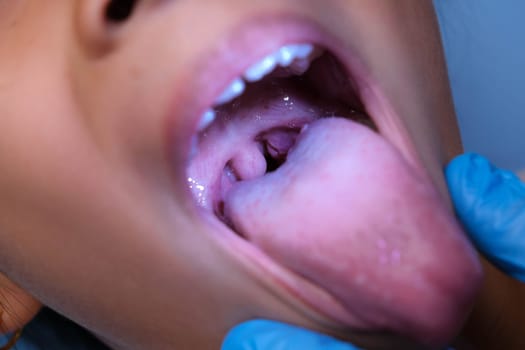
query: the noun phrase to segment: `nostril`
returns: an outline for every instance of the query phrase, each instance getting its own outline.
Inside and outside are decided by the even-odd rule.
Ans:
[[[130,18],[136,5],[137,0],[112,0],[107,4],[105,15],[107,20],[111,22],[118,23],[125,21]]]

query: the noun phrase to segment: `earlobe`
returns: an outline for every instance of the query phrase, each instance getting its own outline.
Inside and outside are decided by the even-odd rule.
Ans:
[[[42,307],[41,303],[28,293],[15,284],[0,272],[0,334],[14,333],[21,329],[33,319]]]

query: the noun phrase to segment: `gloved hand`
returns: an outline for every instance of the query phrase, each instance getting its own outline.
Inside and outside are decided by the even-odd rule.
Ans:
[[[525,282],[525,184],[513,173],[495,168],[487,159],[475,154],[465,154],[454,159],[446,169],[446,177],[451,195],[457,214],[475,245],[490,261],[504,272],[520,280]]]
[[[495,168],[483,157],[471,153],[457,158],[447,167],[446,176],[457,214],[475,245],[500,271],[485,262],[485,282],[471,315],[463,331],[463,336],[474,348],[493,349],[525,349],[525,337],[523,333],[523,325],[525,321],[525,283],[519,282],[525,280],[525,186],[514,174]]]
[[[231,330],[225,339],[222,346],[222,350],[322,350],[359,350],[356,347],[339,341],[326,335],[318,334],[308,330],[293,326],[277,322],[264,320],[253,320],[241,324]]]
[[[465,154],[454,159],[446,169],[446,177],[453,202],[458,216],[477,248],[490,260],[508,274],[525,282],[525,186],[518,177],[510,172],[495,168],[483,157],[473,154]],[[255,320],[238,325],[227,335],[221,350],[290,350],[294,349],[315,350],[353,350],[358,348],[351,345],[340,342],[332,338],[299,328],[276,322],[261,320]]]

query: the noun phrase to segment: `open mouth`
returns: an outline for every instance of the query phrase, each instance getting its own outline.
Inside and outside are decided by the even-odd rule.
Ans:
[[[443,345],[456,335],[470,307],[480,279],[480,269],[475,255],[434,187],[380,131],[381,115],[369,115],[371,107],[353,77],[353,68],[328,48],[308,42],[297,42],[280,46],[255,62],[233,79],[203,114],[193,139],[193,148],[186,174],[189,188],[197,205],[207,219],[219,224],[236,240],[246,242],[231,249],[251,249],[261,265],[289,290],[308,304],[354,330],[394,333],[426,345]]]
[[[235,232],[242,236],[241,232],[233,226],[233,221],[225,212],[225,201],[230,190],[239,182],[247,181],[273,173],[286,163],[288,156],[293,150],[302,133],[319,120],[327,118],[339,118],[356,122],[376,130],[374,122],[366,114],[354,87],[342,66],[330,52],[312,44],[293,44],[284,46],[255,63],[229,85],[217,100],[215,104],[203,114],[194,141],[196,157],[188,170],[189,186],[199,205],[211,211]]]

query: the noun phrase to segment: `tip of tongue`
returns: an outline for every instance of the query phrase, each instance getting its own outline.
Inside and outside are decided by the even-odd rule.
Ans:
[[[226,214],[239,232],[277,262],[321,287],[341,302],[357,322],[348,326],[368,330],[389,331],[407,336],[425,344],[437,345],[451,340],[463,323],[481,281],[481,270],[477,258],[454,219],[429,181],[418,175],[391,144],[379,135],[364,126],[347,120],[333,118],[319,120],[311,124],[299,137],[286,162],[275,172],[254,180],[239,183],[229,192],[225,201]]]

